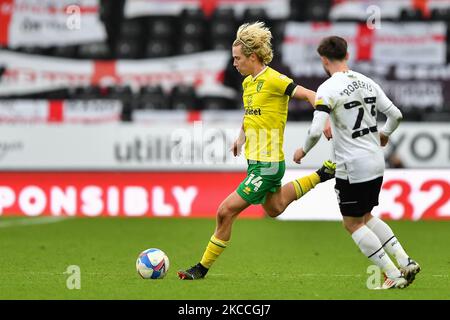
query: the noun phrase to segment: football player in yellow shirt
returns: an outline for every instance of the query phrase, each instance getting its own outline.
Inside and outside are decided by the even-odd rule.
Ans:
[[[315,92],[295,84],[293,80],[271,68],[267,65],[272,61],[273,53],[271,45],[271,32],[261,21],[251,24],[244,24],[239,27],[232,49],[234,65],[239,72],[246,77],[243,82],[243,100],[245,111],[241,133],[234,143],[232,150],[236,157],[240,154],[241,147],[245,144],[245,154],[248,164],[247,176],[241,183],[220,205],[217,212],[216,229],[209,242],[200,262],[188,269],[178,271],[179,278],[185,280],[194,280],[204,278],[210,267],[227,246],[231,236],[232,223],[242,211],[252,204],[261,204],[268,215],[274,217],[280,215],[291,202],[298,199],[319,183],[334,178],[335,165],[327,160],[320,169],[308,176],[300,178],[281,186],[281,181],[285,172],[285,165],[283,149],[283,139],[288,110],[288,102],[291,97],[308,101],[314,106]]]

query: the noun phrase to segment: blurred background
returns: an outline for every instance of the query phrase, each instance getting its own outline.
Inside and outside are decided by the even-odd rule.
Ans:
[[[401,169],[387,172],[393,175],[384,192],[390,203],[380,210],[392,218],[419,219],[423,216],[450,217],[450,47],[449,42],[450,0],[238,0],[109,0],[0,0],[0,191],[0,213],[31,216],[48,215],[213,216],[220,200],[233,190],[244,176],[245,159],[232,157],[227,151],[240,126],[243,113],[241,91],[242,78],[232,65],[231,48],[238,26],[244,22],[263,21],[271,28],[275,53],[272,67],[294,79],[296,83],[315,91],[327,77],[315,52],[320,39],[330,35],[338,35],[348,39],[351,68],[376,80],[403,113],[404,121],[386,149],[387,167]],[[301,173],[291,159],[293,152],[303,141],[313,114],[312,107],[305,102],[290,101],[285,140],[285,151],[290,177]],[[301,166],[305,170],[318,167],[331,153],[330,143],[323,139]],[[325,219],[339,219],[331,190],[332,208],[323,209]],[[394,199],[403,192],[412,194],[406,205]],[[414,203],[426,197],[429,205],[437,204],[430,214],[426,206]],[[262,211],[256,207],[250,215],[262,216]]]

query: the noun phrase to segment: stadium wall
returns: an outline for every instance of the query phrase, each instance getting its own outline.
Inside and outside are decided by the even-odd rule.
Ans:
[[[35,170],[60,171],[122,170],[181,171],[233,171],[246,169],[246,162],[243,156],[236,158],[228,151],[237,134],[240,122],[215,122],[201,121],[178,123],[156,121],[150,124],[117,123],[90,125],[76,124],[60,124],[56,125],[40,124],[2,124],[0,128],[0,170],[31,171]],[[445,123],[426,124],[422,123],[403,123],[391,138],[389,146],[385,148],[386,157],[395,154],[407,168],[450,168],[450,126]],[[290,160],[296,149],[302,145],[310,123],[288,123],[285,131],[284,146],[287,168],[296,170],[299,166]],[[302,163],[302,168],[318,168],[324,160],[331,157],[332,144],[323,137],[317,145],[308,155]]]
[[[104,115],[107,119],[115,109],[110,107],[92,116],[101,122],[95,125],[58,123],[4,124],[0,127],[0,215],[90,217],[101,216],[124,217],[214,217],[218,205],[245,177],[246,163],[243,157],[234,158],[228,150],[237,133],[236,122],[204,121],[168,123],[159,121],[143,124],[114,122],[104,124],[101,120]],[[430,125],[421,123],[404,123],[394,135],[385,155],[396,154],[408,169],[387,170],[380,199],[381,203],[374,213],[389,219],[450,219],[450,127],[444,123]],[[322,139],[300,166],[291,161],[292,154],[302,143],[310,123],[288,123],[285,135],[285,151],[287,167],[284,183],[309,173],[319,167],[324,159],[330,158],[332,147],[330,142]],[[340,216],[332,181],[319,186],[312,192],[288,208],[279,219],[322,220],[340,220]],[[252,206],[241,216],[256,218],[265,217],[263,210],[260,206]]]

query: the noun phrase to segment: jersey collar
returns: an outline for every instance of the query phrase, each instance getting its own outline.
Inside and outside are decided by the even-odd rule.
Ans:
[[[344,74],[344,75],[348,74],[352,74],[354,72],[350,69],[349,69],[345,71],[338,71],[333,74],[333,76],[337,74]]]
[[[253,82],[255,80],[268,69],[268,66],[266,66],[254,77],[252,77]]]

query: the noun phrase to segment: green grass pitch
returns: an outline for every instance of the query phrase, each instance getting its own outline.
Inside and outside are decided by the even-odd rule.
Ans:
[[[450,299],[450,221],[397,221],[389,223],[407,251],[422,265],[422,271],[411,286],[403,290],[368,290],[366,285],[369,260],[363,256],[339,222],[317,222],[238,219],[234,225],[232,238],[229,246],[210,271],[206,279],[198,281],[181,281],[177,278],[176,271],[198,262],[215,227],[214,219],[136,218],[85,218],[69,219],[47,224],[36,219],[37,224],[27,225],[29,218],[11,218],[1,217],[0,222],[0,299],[147,299],[152,300],[259,299],[290,300],[313,299]],[[163,280],[142,280],[135,271],[135,261],[140,251],[155,246],[165,251],[170,259],[170,271]],[[79,265],[81,272],[81,289],[69,290],[66,285],[68,275],[64,273],[69,265]]]

